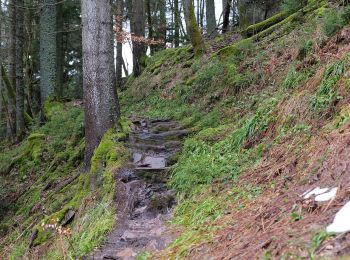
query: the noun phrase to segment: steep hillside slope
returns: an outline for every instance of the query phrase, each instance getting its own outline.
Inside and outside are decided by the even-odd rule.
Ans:
[[[34,123],[31,128],[31,133],[24,142],[8,147],[1,148],[0,159],[0,191],[1,195],[0,206],[0,259],[55,259],[80,258],[86,255],[103,242],[107,233],[112,230],[116,222],[114,201],[115,189],[114,172],[122,165],[128,156],[128,152],[122,143],[129,131],[129,122],[123,118],[114,130],[110,130],[105,136],[93,157],[91,171],[83,174],[82,165],[84,145],[83,109],[80,102],[60,103],[51,101],[46,103],[44,111],[48,121],[44,124]]]
[[[148,60],[145,72],[138,78],[129,80],[127,90],[122,94],[123,112],[151,117],[175,118],[192,129],[192,136],[186,140],[184,150],[173,169],[170,184],[178,193],[179,201],[172,224],[179,237],[170,247],[157,257],[165,259],[183,257],[191,259],[249,259],[260,258],[334,256],[348,254],[349,236],[324,232],[325,228],[332,223],[335,214],[349,199],[348,188],[349,168],[348,150],[349,128],[349,55],[350,31],[349,27],[338,30],[344,25],[349,9],[324,3],[288,18],[250,38],[242,40],[236,35],[221,36],[209,43],[213,51],[201,59],[194,59],[190,47],[167,50],[157,54]],[[325,202],[315,202],[313,198],[304,199],[302,194],[316,187],[325,188],[337,188],[336,198]],[[233,40],[224,50],[219,47]]]
[[[34,122],[25,141],[9,147],[7,143],[0,147],[0,259],[78,259],[88,255],[105,241],[107,235],[118,223],[115,204],[116,186],[114,175],[127,161],[130,155],[124,143],[131,130],[128,118],[173,119],[189,130],[182,151],[171,158],[176,164],[171,167],[171,175],[168,185],[177,192],[177,205],[169,225],[177,239],[160,253],[144,252],[137,259],[276,259],[349,257],[350,234],[327,233],[326,229],[332,222],[337,211],[350,200],[349,168],[350,132],[350,7],[339,5],[339,1],[310,1],[305,8],[295,13],[281,13],[244,31],[221,35],[207,42],[209,52],[201,58],[195,59],[191,47],[187,46],[161,51],[146,60],[147,66],[139,78],[130,77],[120,96],[124,118],[106,134],[94,155],[90,173],[82,174],[82,161],[84,146],[83,127],[83,113],[80,102],[60,103],[52,101],[45,104],[46,124]],[[316,187],[330,189],[336,196],[324,201],[316,201],[314,196],[304,196]]]

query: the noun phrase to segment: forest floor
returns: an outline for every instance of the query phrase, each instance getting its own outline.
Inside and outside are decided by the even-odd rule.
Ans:
[[[337,213],[350,199],[350,43],[350,26],[334,27],[344,8],[321,0],[322,7],[281,23],[262,38],[244,39],[236,33],[221,35],[207,41],[208,54],[196,59],[190,46],[161,51],[146,59],[146,66],[139,78],[130,77],[119,97],[123,116],[116,129],[109,131],[103,139],[93,158],[91,174],[79,175],[84,146],[83,137],[83,112],[81,107],[71,103],[51,103],[47,109],[48,119],[46,124],[32,127],[30,136],[21,144],[3,149],[0,155],[0,191],[4,196],[1,202],[0,249],[6,259],[54,259],[92,257],[104,256],[148,259],[350,259],[350,234],[327,232]],[[45,227],[62,222],[72,209],[76,213],[73,221],[63,228],[69,234],[63,235]],[[315,188],[336,191],[330,199],[323,201],[304,194]],[[94,191],[89,188],[93,178],[97,179],[98,186]],[[28,241],[37,229],[37,235],[29,249]],[[133,114],[147,120],[133,119]],[[331,27],[332,34],[325,33]]]

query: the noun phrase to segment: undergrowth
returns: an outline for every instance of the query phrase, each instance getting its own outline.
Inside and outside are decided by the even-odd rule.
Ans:
[[[1,182],[1,189],[2,194],[1,207],[7,211],[1,214],[1,227],[3,239],[0,245],[2,257],[12,259],[45,257],[45,259],[57,259],[82,257],[90,253],[93,249],[104,241],[107,232],[115,226],[115,210],[113,199],[115,192],[114,172],[123,164],[128,156],[127,149],[123,146],[122,141],[130,131],[129,120],[121,119],[114,130],[112,129],[105,135],[95,152],[92,161],[93,167],[88,174],[81,173],[81,165],[83,157],[84,145],[83,110],[79,107],[75,107],[72,103],[47,102],[44,109],[47,120],[42,126],[38,123],[31,126],[31,133],[25,141],[19,145],[7,150],[0,154]],[[61,223],[67,212],[75,211],[74,221],[61,228]],[[33,244],[37,248],[45,248],[44,255],[38,254],[36,250],[28,249],[29,237],[35,234]]]

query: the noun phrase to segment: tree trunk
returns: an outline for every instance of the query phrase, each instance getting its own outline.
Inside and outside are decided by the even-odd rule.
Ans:
[[[41,0],[40,28],[40,79],[41,101],[42,106],[46,100],[51,96],[53,96],[57,87],[57,41],[56,37],[57,23],[57,9],[56,0]]]
[[[159,29],[159,34],[158,41],[159,39],[162,43],[158,45],[158,50],[161,50],[166,48],[166,35],[167,29],[166,10],[166,4],[164,0],[161,0],[159,6],[160,12],[159,22],[159,26],[158,31]]]
[[[175,48],[179,47],[180,39],[180,18],[181,20],[180,15],[179,4],[179,0],[174,0],[174,6],[173,10],[174,14],[174,40]]]
[[[1,68],[0,71],[0,126],[1,128],[3,121],[2,123],[3,115],[3,103],[2,98],[3,94],[2,77]],[[3,19],[2,12],[2,0],[0,0],[0,21],[4,20]],[[0,23],[0,44],[2,41],[2,30],[3,26],[1,25],[4,23]],[[1,47],[0,49],[0,60],[1,66],[3,59],[3,55]]]
[[[119,115],[119,111],[118,100],[115,85],[114,58],[113,56],[114,40],[112,14],[112,8],[110,0],[81,0],[82,10],[82,21],[83,29],[82,33],[83,41],[83,77],[84,93],[85,115],[85,137],[86,141],[85,154],[85,165],[87,170],[90,166],[90,162],[94,151],[104,134],[109,128],[113,127]]]
[[[215,8],[215,4],[214,0],[206,0],[206,17],[207,29],[207,33],[209,34],[213,33],[216,29],[216,25]]]
[[[122,35],[117,35],[117,44],[116,71],[116,84],[118,89],[121,89],[122,85],[122,58],[123,60],[122,54],[123,44],[122,40]],[[117,34],[118,32],[121,34],[123,31],[123,0],[117,0],[116,7],[117,25],[116,23],[117,30]]]
[[[201,34],[197,24],[195,16],[193,3],[192,0],[183,0],[184,9],[185,17],[187,32],[188,35],[192,45],[194,49],[195,56],[198,56],[202,55],[205,51],[205,45]]]
[[[223,20],[222,33],[226,33],[228,30],[230,17],[231,5],[232,0],[224,0],[223,3],[223,8],[224,6],[223,13]]]
[[[65,3],[58,3],[57,6],[57,18],[56,24],[57,22],[55,33],[56,31],[56,42],[57,46],[56,50],[57,54],[57,65],[56,69],[57,69],[56,75],[57,79],[56,85],[55,94],[58,99],[62,99],[64,90],[63,88],[64,80],[63,74],[64,76],[64,63],[65,57],[64,53],[63,38],[64,25],[63,20],[63,4]]]
[[[9,10],[9,21],[10,21],[8,49],[8,69],[9,73],[8,77],[11,85],[14,90],[16,89],[16,28],[16,21],[17,19],[16,14],[17,10],[16,5],[16,0],[11,0],[8,2]],[[12,141],[16,134],[16,106],[15,101],[12,101],[9,97],[8,106],[8,117],[7,122],[8,126],[7,137]]]
[[[23,64],[24,42],[24,9],[21,7],[25,4],[23,0],[17,0],[16,3],[19,8],[17,8],[16,17],[17,17],[16,26],[16,133],[19,140],[22,138],[25,130],[24,109],[24,73],[23,68],[24,68]]]
[[[151,4],[151,0],[145,0],[145,4],[147,19],[148,38],[149,40],[153,40],[154,36],[153,30],[153,26]],[[151,52],[152,54],[154,50],[152,46],[150,46],[151,50]]]
[[[143,1],[137,0],[132,0],[131,6],[130,23],[130,27],[132,35],[136,37],[132,42],[133,48],[133,73],[136,78],[141,74],[141,70],[143,63],[142,59],[143,59],[146,53],[145,42],[144,44],[145,31],[144,6]]]

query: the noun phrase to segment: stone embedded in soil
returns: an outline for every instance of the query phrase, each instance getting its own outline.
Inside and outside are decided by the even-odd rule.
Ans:
[[[328,226],[327,228],[327,232],[332,233],[330,232],[340,233],[349,232],[350,230],[350,202],[347,202],[337,213],[335,216],[333,223]]]
[[[331,189],[325,193],[319,195],[315,197],[315,201],[319,202],[323,202],[331,200],[335,198],[337,193],[338,188],[333,188]]]
[[[316,188],[310,191],[305,192],[303,195],[304,199],[307,199],[314,195],[316,196],[324,193],[328,191],[330,189],[328,188],[324,188],[316,187]]]
[[[302,195],[304,199],[308,199],[312,197],[313,196],[315,196],[315,201],[318,202],[323,202],[328,201],[335,198],[337,193],[338,188],[323,188],[317,187],[311,190],[307,191]]]

